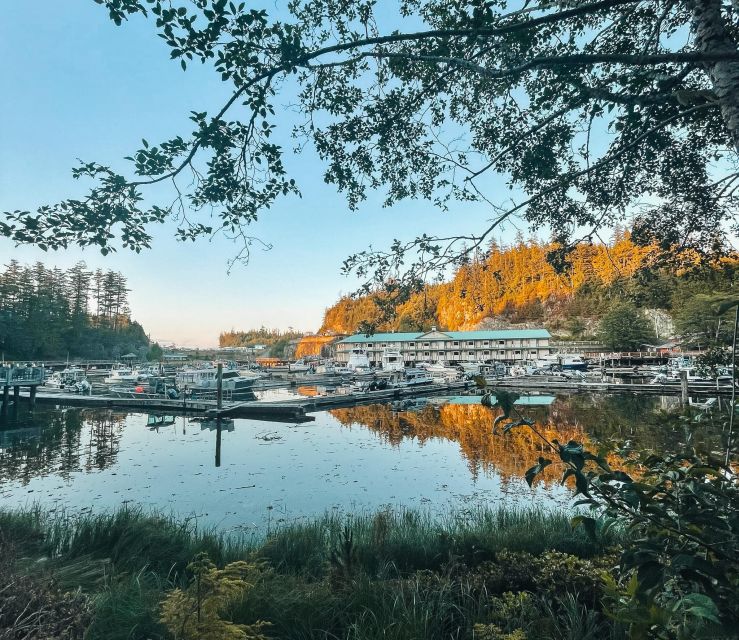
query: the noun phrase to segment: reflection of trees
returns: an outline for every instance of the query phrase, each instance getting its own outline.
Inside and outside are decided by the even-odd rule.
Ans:
[[[527,468],[531,467],[545,451],[542,446],[542,441],[528,429],[516,429],[505,435],[495,435],[491,432],[493,417],[499,413],[478,405],[455,405],[449,404],[438,407],[428,406],[417,412],[404,411],[395,413],[388,405],[374,405],[332,410],[331,414],[346,426],[357,423],[365,426],[393,445],[398,445],[405,439],[415,439],[422,444],[433,439],[445,439],[457,442],[474,476],[481,470],[487,473],[495,471],[505,480],[515,477],[521,477]],[[581,428],[574,426],[553,427],[545,422],[539,426],[546,437],[558,439],[565,442],[571,439],[584,440],[585,435]],[[541,476],[546,483],[556,482],[561,476],[561,471],[550,467]],[[526,415],[542,412],[536,409]]]
[[[12,431],[4,434],[7,445],[0,450],[0,479],[7,481],[19,481],[26,485],[33,477],[55,473],[66,479],[71,472],[101,470],[113,465],[117,457],[125,414],[118,414],[108,411],[94,411],[79,409],[66,409],[60,411],[40,412],[35,415],[29,429],[18,430],[18,437],[14,439]]]
[[[666,416],[660,409],[659,398],[639,396],[589,396],[579,395],[558,399],[548,407],[516,406],[523,416],[536,420],[537,429],[550,440],[556,439],[564,443],[571,439],[582,442],[589,450],[606,452],[610,465],[623,468],[625,461],[617,452],[625,441],[631,441],[633,451],[672,452],[690,441],[701,454],[720,446],[720,429],[707,421],[685,428],[691,423]],[[398,445],[405,439],[414,439],[422,444],[430,439],[443,439],[457,442],[473,474],[494,470],[504,479],[523,476],[524,471],[534,465],[540,455],[548,455],[539,438],[527,428],[515,428],[505,436],[492,434],[492,421],[501,411],[488,409],[478,404],[462,405],[447,404],[439,407],[428,405],[419,411],[393,411],[390,405],[374,405],[332,410],[331,414],[344,425],[361,424],[392,445]],[[546,483],[557,482],[562,470],[553,465],[544,470],[542,477]]]

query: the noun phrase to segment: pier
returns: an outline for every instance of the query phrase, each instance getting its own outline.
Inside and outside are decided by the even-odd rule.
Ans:
[[[0,420],[6,420],[11,402],[10,397],[10,388],[14,391],[12,403],[14,414],[18,411],[21,387],[27,387],[30,407],[33,408],[35,404],[37,387],[44,382],[44,371],[42,367],[4,365],[0,367],[0,388],[2,395],[0,402]]]

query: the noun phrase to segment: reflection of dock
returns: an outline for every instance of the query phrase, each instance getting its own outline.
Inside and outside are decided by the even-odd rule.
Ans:
[[[10,404],[10,389],[13,388],[13,404],[14,414],[18,411],[20,395],[20,387],[29,387],[29,402],[32,409],[35,403],[37,387],[44,382],[44,371],[43,367],[2,365],[0,368],[0,389],[2,392],[0,399],[0,420],[6,420]]]
[[[682,391],[680,383],[666,384],[651,383],[641,384],[635,384],[570,380],[566,381],[554,381],[548,380],[544,377],[539,377],[521,378],[506,378],[500,379],[489,385],[492,390],[499,387],[526,390],[539,390],[551,392],[560,391],[564,392],[579,391],[593,393],[622,393],[664,396],[669,395],[681,395]],[[692,396],[707,396],[730,395],[732,391],[731,385],[721,385],[717,388],[715,382],[688,382],[688,393]]]
[[[275,406],[280,406],[287,410],[291,408],[298,408],[304,412],[314,412],[336,408],[354,406],[360,404],[376,404],[408,397],[417,397],[470,388],[474,383],[467,381],[462,381],[445,384],[430,384],[345,394],[307,396],[294,400],[283,401],[278,403],[268,402],[253,402],[237,403],[230,407],[224,405],[223,409],[219,411],[215,409],[207,413],[212,416],[239,415],[243,409],[257,410]]]

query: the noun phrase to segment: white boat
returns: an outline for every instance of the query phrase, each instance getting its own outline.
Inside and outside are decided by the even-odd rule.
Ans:
[[[291,373],[305,373],[310,371],[314,368],[312,365],[307,363],[304,361],[297,361],[288,365],[288,371]]]
[[[112,385],[120,385],[133,384],[138,381],[138,375],[131,368],[124,366],[120,366],[112,368],[110,375],[104,379],[104,383]]]
[[[85,370],[78,367],[71,367],[67,366],[64,370],[52,373],[51,377],[46,380],[44,384],[51,388],[61,389],[70,388],[86,379]]]
[[[403,357],[399,349],[395,348],[385,348],[382,353],[381,362],[382,370],[391,372],[398,371],[403,371],[405,368]]]
[[[423,370],[428,373],[429,377],[433,380],[437,380],[443,383],[446,382],[458,379],[461,375],[460,369],[448,366],[442,363],[434,363],[432,364],[427,364],[424,366],[419,365],[418,369]]]
[[[551,354],[536,361],[536,366],[543,369],[556,367],[565,370],[571,370],[586,371],[588,364],[579,355],[573,354]]]
[[[474,376],[481,375],[488,373],[490,369],[490,365],[479,361],[475,362],[469,361],[471,362],[461,362],[460,365],[464,373]]]
[[[346,366],[352,374],[363,373],[368,373],[371,371],[370,362],[366,352],[359,348],[355,347],[350,353],[349,359]]]
[[[186,369],[177,373],[176,377],[176,381],[179,388],[187,387],[191,391],[216,391],[218,386],[217,381],[217,368],[213,367],[198,369]],[[239,372],[239,371],[222,371],[222,387],[224,391],[235,392],[239,392],[249,390],[261,376],[258,374],[250,374],[246,375]]]
[[[403,381],[399,383],[399,386],[413,386],[430,384],[434,383],[434,379],[427,369],[426,370],[422,369],[408,368],[405,372]]]

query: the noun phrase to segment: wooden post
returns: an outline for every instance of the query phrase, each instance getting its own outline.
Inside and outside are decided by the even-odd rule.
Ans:
[[[215,463],[216,468],[221,466],[221,450],[222,428],[222,421],[220,417],[217,418],[216,440]]]
[[[688,388],[688,372],[685,370],[680,371],[681,393],[681,404],[686,407],[689,403]]]
[[[217,369],[217,410],[221,411],[223,400],[223,378],[222,380],[223,367],[222,363],[219,363]]]
[[[7,419],[8,408],[9,402],[9,386],[4,386],[3,389],[2,405],[0,407],[0,420],[4,420]]]
[[[35,407],[36,397],[37,387],[38,386],[34,385],[30,387],[29,399],[30,407],[32,411]]]
[[[17,385],[13,387],[13,417],[16,421],[18,417],[20,395],[20,387]]]

